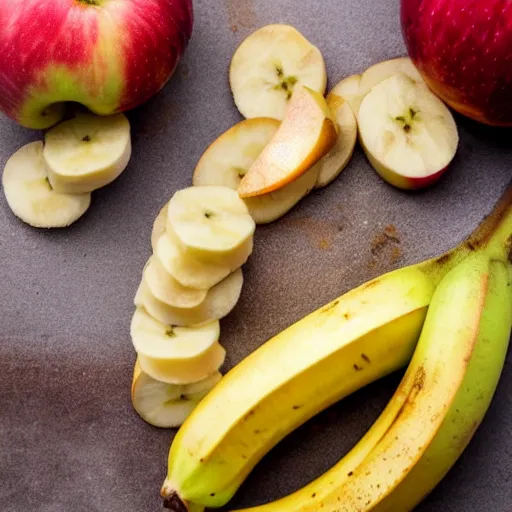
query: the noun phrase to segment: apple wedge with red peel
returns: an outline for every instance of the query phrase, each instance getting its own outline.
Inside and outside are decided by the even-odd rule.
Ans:
[[[264,195],[282,188],[297,179],[311,168],[333,148],[337,140],[338,131],[337,122],[326,101],[319,93],[303,86],[298,86],[295,90],[287,109],[286,115],[275,135],[255,161],[241,181],[237,192],[242,199]]]
[[[300,85],[305,85],[323,95],[326,89],[327,77],[325,62],[319,49],[312,44],[295,28],[285,24],[272,24],[260,28],[245,39],[234,53],[229,70],[229,79],[234,101],[239,111],[245,118],[268,117],[280,120],[284,118],[287,105],[296,87]]]
[[[360,142],[372,166],[381,177],[390,184],[402,189],[421,189],[434,183],[442,176],[455,156],[458,147],[459,137],[455,121],[451,113],[442,101],[423,85],[419,84],[403,74],[397,74],[376,85],[364,98],[359,109],[358,120]]]
[[[351,159],[356,145],[358,132],[357,125],[357,119],[348,101],[337,93],[342,87],[335,88],[327,95],[327,103],[335,118],[338,126],[338,134],[336,143],[326,156],[316,164],[314,168],[318,169],[318,177],[316,183],[315,188],[323,188],[332,182],[345,168]]]
[[[131,339],[143,371],[152,377],[163,382],[178,384],[187,384],[201,380],[218,369],[225,359],[224,349],[218,345],[220,334],[220,326],[218,320],[192,327],[182,327],[170,324],[165,324],[150,316],[146,310],[138,307],[133,314],[130,329]]]
[[[175,428],[180,427],[202,399],[209,393],[222,378],[221,372],[216,372],[202,380],[191,384],[179,385],[165,383],[154,379],[142,371],[139,361],[137,360],[134,368],[131,391],[131,397],[133,406],[138,415],[150,425],[160,428]]]
[[[361,100],[360,94],[359,92],[361,79],[361,75],[352,75],[342,80],[330,91],[329,95],[334,95],[338,96],[347,102],[350,106],[355,114],[358,112]]]
[[[237,190],[241,181],[251,166],[271,140],[279,127],[280,122],[270,118],[254,118],[242,121],[228,130],[212,143],[201,157],[195,169],[193,176],[193,185],[198,186],[220,185]],[[300,177],[284,187],[273,192],[259,196],[243,199],[250,213],[256,224],[264,224],[272,222],[280,218],[293,208],[299,201],[313,189],[317,179],[319,169],[311,169]]]
[[[238,269],[209,290],[204,301],[194,308],[181,308],[169,305],[155,297],[145,279],[142,280],[134,298],[134,306],[143,308],[155,319],[164,324],[186,327],[198,325],[222,319],[232,311],[239,300],[243,284],[243,274],[241,269]]]

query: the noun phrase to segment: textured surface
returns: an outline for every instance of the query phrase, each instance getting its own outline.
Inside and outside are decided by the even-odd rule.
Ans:
[[[159,489],[164,476],[171,432],[148,427],[131,408],[129,393],[134,355],[128,334],[133,297],[150,250],[150,227],[161,206],[177,189],[190,185],[193,167],[208,144],[240,118],[229,95],[226,67],[238,42],[254,28],[270,22],[290,22],[322,49],[328,65],[330,84],[375,62],[404,53],[398,22],[398,0],[333,0],[322,2],[299,0],[195,0],[196,24],[191,45],[173,80],[159,96],[132,114],[134,151],[130,167],[114,184],[94,194],[92,207],[82,220],[68,230],[49,232],[33,230],[14,219],[0,195],[0,462],[0,507],[3,512],[33,510],[39,512],[147,512],[160,510]],[[257,228],[254,256],[246,267],[242,299],[234,312],[222,322],[222,341],[228,351],[227,369],[281,329],[354,286],[382,272],[438,254],[462,240],[491,209],[512,176],[511,132],[486,129],[458,118],[462,139],[455,165],[439,186],[419,194],[402,193],[381,182],[358,150],[346,171],[328,188],[313,193],[285,218],[270,226]],[[363,434],[383,408],[400,376],[395,375],[356,394],[310,422],[279,445],[257,468],[232,503],[236,506],[255,504],[289,493],[330,467]],[[454,512],[509,512],[512,507],[512,359],[510,355],[494,401],[484,423],[458,464],[418,510]],[[0,123],[0,167],[19,146],[40,136],[1,118]],[[372,253],[385,226],[394,224],[401,243],[390,243]]]

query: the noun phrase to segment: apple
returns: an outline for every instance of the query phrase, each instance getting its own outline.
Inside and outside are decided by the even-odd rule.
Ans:
[[[336,143],[339,129],[337,122],[325,99],[320,93],[302,85],[296,85],[292,96],[287,106],[284,119],[273,137],[253,163],[239,184],[238,193],[241,198],[260,196],[280,189],[296,180],[310,169],[332,149]]]
[[[456,111],[479,122],[495,126],[512,126],[512,2],[503,0],[401,0],[401,21],[403,34],[409,55],[430,88],[443,100]]]
[[[108,115],[128,110],[141,104],[157,93],[171,77],[190,39],[193,25],[193,9],[191,0],[11,0],[0,2],[0,111],[27,128],[45,129],[59,122],[65,116],[65,102],[78,102],[97,115]]]
[[[385,181],[398,188],[409,190],[424,188],[436,182],[445,173],[456,154],[459,138],[456,124],[450,111],[442,101],[425,86],[403,73],[398,73],[375,85],[363,98],[358,113],[359,140],[364,151],[373,168]]]

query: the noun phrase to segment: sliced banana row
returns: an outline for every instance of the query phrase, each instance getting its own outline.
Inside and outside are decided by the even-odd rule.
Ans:
[[[151,235],[152,254],[144,267],[142,278],[134,299],[135,311],[132,318],[130,333],[137,360],[133,378],[132,397],[134,408],[144,420],[155,426],[171,428],[181,425],[197,404],[221,378],[219,371],[225,360],[226,352],[220,344],[220,320],[231,312],[239,300],[243,283],[242,268],[252,253],[255,224],[245,204],[232,188],[217,186],[188,187],[176,192],[155,218]]]
[[[90,206],[92,192],[111,183],[126,169],[131,156],[131,143],[130,126],[127,118],[122,114],[102,117],[90,114],[79,113],[73,118],[57,125],[46,133],[43,141],[32,142],[24,146],[14,153],[6,163],[2,177],[2,185],[7,202],[14,215],[27,224],[39,228],[60,228],[69,226],[83,216]]]

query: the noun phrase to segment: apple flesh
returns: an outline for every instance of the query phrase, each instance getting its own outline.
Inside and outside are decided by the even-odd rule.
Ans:
[[[401,0],[401,18],[402,30],[409,55],[431,90],[456,111],[479,122],[495,126],[512,126],[512,2],[500,0],[450,0]]]
[[[84,105],[95,114],[108,115],[128,110],[143,103],[159,91],[172,75],[191,37],[193,22],[192,0],[11,0],[0,2],[0,111],[25,127],[44,130],[63,119],[65,102],[77,102]]]

